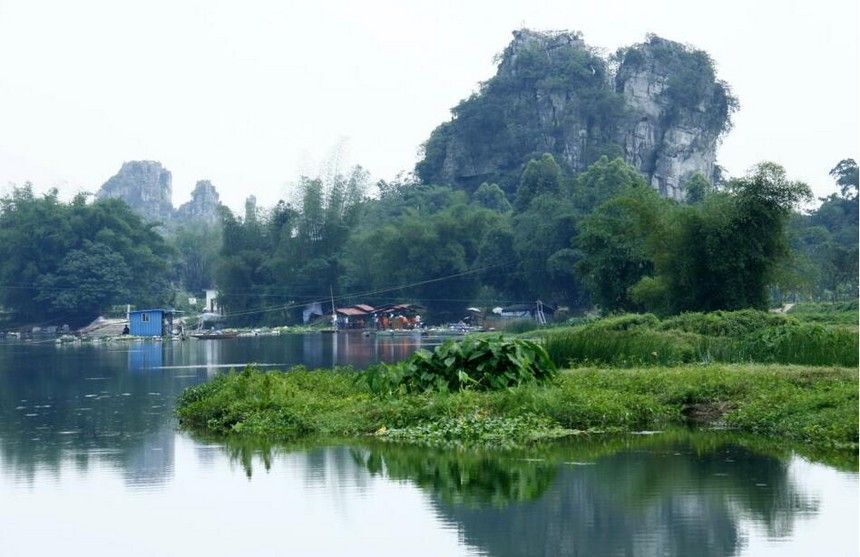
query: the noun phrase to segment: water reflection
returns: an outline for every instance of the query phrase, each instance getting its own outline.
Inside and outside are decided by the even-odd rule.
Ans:
[[[536,500],[541,497],[556,477],[558,466],[554,463],[541,459],[528,458],[524,456],[503,458],[496,455],[479,452],[461,451],[448,451],[418,447],[382,447],[373,448],[352,448],[353,459],[366,468],[372,476],[378,475],[398,480],[409,480],[449,505],[479,508],[486,506],[505,507],[512,503]]]
[[[86,471],[92,459],[120,469],[128,484],[157,486],[169,480],[173,473],[175,397],[185,388],[252,361],[278,369],[300,364],[310,367],[331,367],[335,365],[365,366],[376,361],[402,359],[429,340],[415,337],[379,339],[352,335],[332,335],[312,334],[178,342],[135,342],[85,346],[13,343],[0,344],[0,471],[32,483],[37,471],[56,475],[64,459],[71,459],[79,470]]]
[[[125,513],[152,522],[151,503],[177,511],[159,523],[159,530],[180,532],[185,516],[212,525],[227,516],[267,542],[262,525],[275,533],[284,521],[270,512],[275,506],[302,526],[293,534],[305,544],[297,552],[312,555],[323,539],[337,555],[358,543],[370,547],[408,530],[418,537],[385,546],[395,554],[405,547],[422,554],[555,555],[728,555],[767,550],[772,539],[784,553],[805,553],[795,545],[807,539],[806,549],[831,542],[838,549],[855,547],[854,528],[857,518],[857,454],[812,455],[827,464],[808,464],[789,449],[765,440],[722,433],[673,432],[652,436],[600,437],[531,448],[520,452],[447,451],[373,443],[321,447],[311,444],[278,446],[196,439],[176,432],[173,412],[176,396],[186,387],[251,361],[285,367],[299,362],[314,368],[403,358],[419,346],[420,338],[367,339],[358,335],[300,335],[229,340],[74,347],[14,344],[0,345],[0,500],[17,496],[15,507],[0,513],[0,537],[15,539],[17,549],[30,547],[33,532],[44,527],[43,516],[56,514],[53,524],[71,524],[67,533],[87,548],[111,530],[120,544],[137,533]],[[87,509],[112,527],[91,531],[74,519],[82,497],[98,502]],[[242,549],[201,539],[178,553],[236,554]],[[381,534],[361,522],[386,515],[397,531]],[[413,541],[435,536],[441,546],[419,547]],[[306,500],[315,500],[319,514],[304,513]],[[328,538],[332,522],[344,531]],[[22,527],[3,529],[4,517]],[[144,543],[139,553],[160,553]],[[233,505],[244,505],[242,515],[232,514]],[[153,499],[134,499],[140,492]]]
[[[442,516],[459,524],[467,542],[493,555],[735,555],[745,543],[741,521],[748,518],[764,526],[769,537],[790,538],[797,517],[817,513],[820,503],[818,496],[804,491],[800,479],[789,474],[790,459],[781,454],[762,453],[735,438],[714,433],[696,434],[685,432],[646,438],[638,437],[592,442],[576,441],[529,452],[495,456],[477,453],[441,453],[387,446],[355,450],[370,473],[409,481],[431,493]]]
[[[453,451],[380,443],[365,443],[349,446],[349,459],[340,451],[299,445],[284,447],[225,440],[223,450],[249,478],[270,473],[281,455],[300,454],[307,460],[307,484],[321,486],[350,476],[355,483],[356,466],[368,476],[413,485],[426,493],[443,523],[454,524],[467,544],[489,555],[738,555],[749,545],[752,524],[763,538],[789,543],[799,522],[815,517],[821,509],[823,494],[808,489],[798,471],[803,465],[827,469],[822,465],[810,465],[788,450],[757,438],[717,432],[674,431],[652,436],[599,437],[505,452]],[[857,512],[841,516],[843,532],[852,531]],[[849,472],[840,489],[856,489],[857,475]],[[842,538],[849,546],[854,542],[843,534]]]

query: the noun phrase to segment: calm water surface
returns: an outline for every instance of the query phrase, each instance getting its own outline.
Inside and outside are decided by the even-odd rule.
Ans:
[[[0,555],[434,555],[857,555],[858,487],[856,460],[829,460],[837,466],[811,462],[786,450],[762,449],[757,440],[718,433],[677,432],[573,441],[521,452],[487,453],[447,451],[364,443],[336,446],[254,446],[208,442],[177,431],[172,413],[176,396],[182,389],[249,362],[280,367],[300,363],[313,367],[402,359],[417,348],[421,339],[316,334],[227,340],[78,347],[47,344],[0,344]]]

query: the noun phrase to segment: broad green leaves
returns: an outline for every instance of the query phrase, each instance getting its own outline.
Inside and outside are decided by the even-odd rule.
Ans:
[[[391,365],[381,364],[368,369],[360,375],[360,380],[366,383],[373,393],[390,393],[400,391],[411,392],[477,390],[498,390],[533,382],[546,381],[555,375],[556,368],[544,349],[534,342],[519,339],[505,340],[498,338],[467,338],[459,342],[449,341],[436,348],[433,353],[423,350],[419,351],[406,361]]]

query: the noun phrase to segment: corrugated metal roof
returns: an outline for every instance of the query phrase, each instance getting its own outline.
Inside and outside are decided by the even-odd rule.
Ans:
[[[358,316],[367,315],[368,312],[354,307],[348,307],[346,308],[339,308],[335,311],[338,313],[347,316]]]

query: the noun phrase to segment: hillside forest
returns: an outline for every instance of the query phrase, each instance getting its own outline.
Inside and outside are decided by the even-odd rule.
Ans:
[[[64,204],[55,191],[39,196],[28,186],[16,188],[0,200],[0,298],[9,319],[30,323],[86,321],[118,304],[180,306],[185,298],[214,283],[219,286],[222,306],[236,325],[300,323],[303,305],[336,297],[338,305],[407,301],[422,304],[433,320],[458,319],[467,306],[489,307],[538,301],[571,311],[648,311],[663,315],[689,311],[770,307],[788,300],[845,300],[857,298],[858,165],[851,159],[842,160],[832,171],[838,189],[810,211],[798,211],[799,204],[810,201],[809,187],[788,178],[783,167],[763,162],[747,175],[714,187],[699,175],[692,178],[687,203],[664,199],[621,159],[601,158],[580,174],[570,176],[548,154],[527,163],[512,200],[496,184],[482,184],[470,195],[459,189],[413,181],[379,182],[372,197],[366,172],[359,168],[328,180],[303,178],[299,183],[300,199],[263,210],[250,203],[240,216],[223,207],[219,226],[188,225],[165,237],[118,200],[87,201],[83,194]]]
[[[810,188],[773,162],[761,162],[742,176],[728,177],[714,161],[718,140],[731,129],[731,115],[739,106],[706,53],[653,36],[608,58],[584,43],[578,34],[543,34],[522,30],[500,56],[497,75],[452,109],[452,119],[431,132],[414,172],[374,184],[362,167],[296,180],[293,197],[262,209],[250,197],[243,212],[221,207],[212,221],[150,222],[119,199],[81,194],[64,203],[56,190],[38,196],[31,185],[16,186],[0,200],[0,322],[8,325],[81,324],[126,306],[186,308],[205,288],[218,287],[220,305],[231,326],[300,324],[304,306],[315,301],[325,305],[417,303],[428,322],[459,320],[467,307],[490,308],[541,301],[561,318],[589,311],[674,313],[771,307],[798,300],[829,301],[856,300],[858,293],[858,167],[854,159],[834,157],[834,193],[814,201]],[[637,143],[631,139],[645,127],[659,142]],[[646,103],[640,98],[643,85],[660,92]]]

